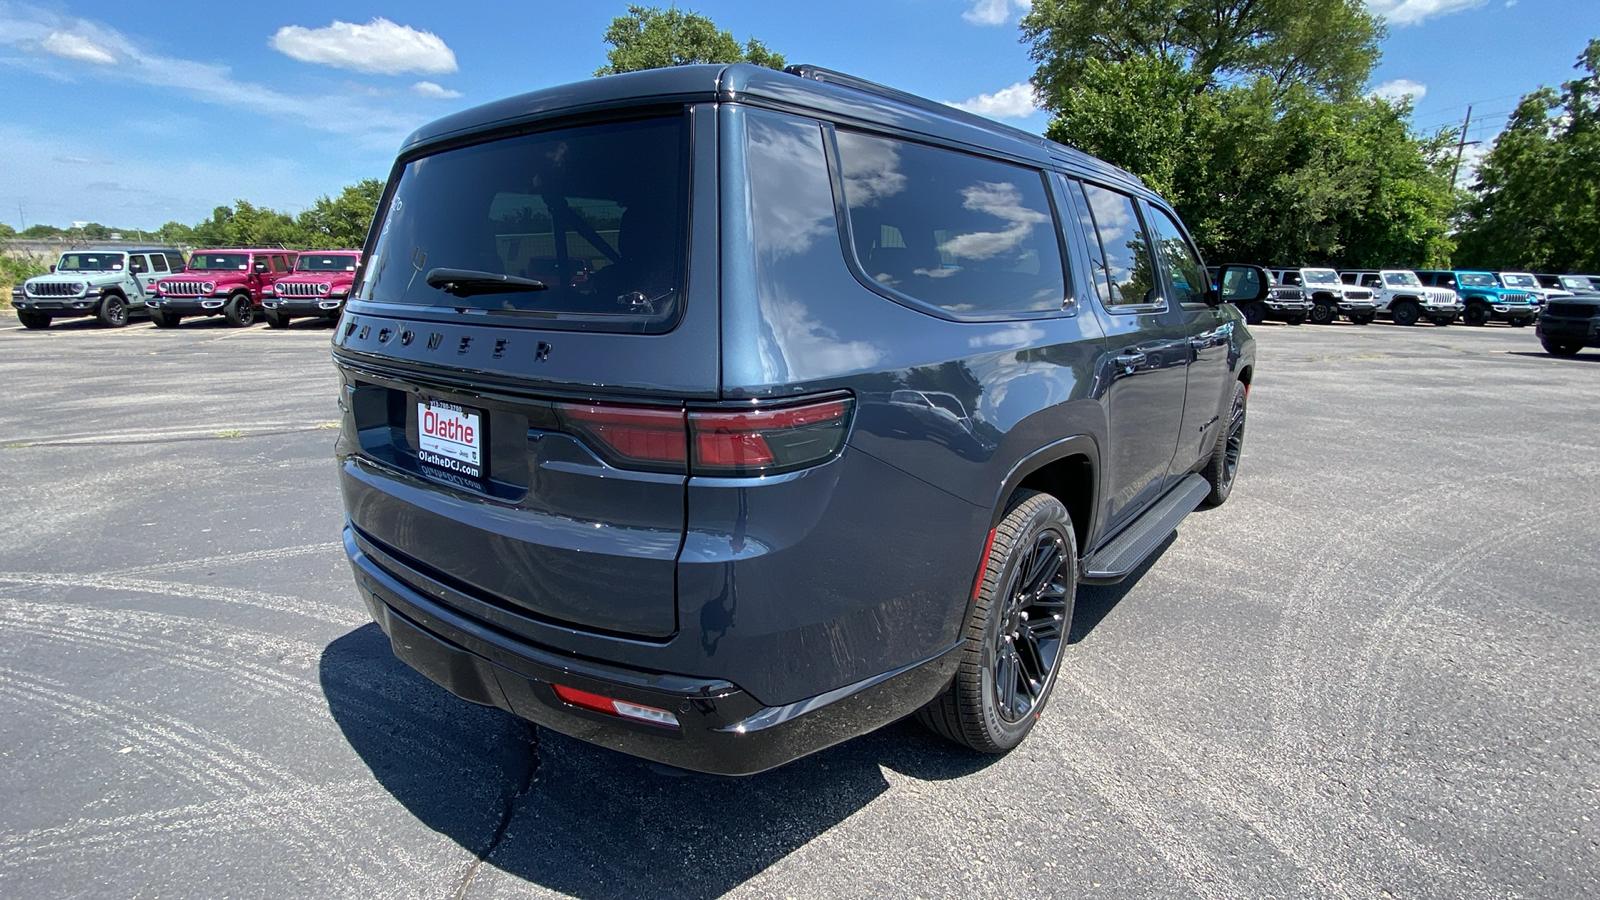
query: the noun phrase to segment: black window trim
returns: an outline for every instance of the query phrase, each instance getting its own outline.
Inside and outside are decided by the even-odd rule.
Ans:
[[[1078,178],[1079,185],[1090,185],[1120,194],[1128,199],[1133,206],[1141,229],[1147,235],[1147,251],[1151,256],[1152,269],[1158,268],[1161,261],[1157,256],[1152,242],[1148,240],[1150,232],[1141,203],[1145,199],[1138,195],[1091,179]],[[1109,305],[1101,301],[1101,308],[1114,315],[1148,315],[1168,312],[1171,308],[1166,295],[1163,275],[1153,272],[1154,276],[1163,281],[1163,291],[1157,303],[1133,303]],[[1091,221],[1095,224],[1093,239],[1100,243],[1103,260],[1105,252],[1104,245],[1100,240],[1097,220],[1085,191],[1084,198],[1085,206]],[[1085,235],[1085,240],[1089,239],[1090,235]]]
[[[1068,318],[1076,316],[1081,305],[1078,301],[1070,263],[1070,248],[1063,235],[1060,199],[1052,188],[1050,176],[1053,170],[1041,168],[1034,162],[929,141],[886,130],[859,127],[852,123],[844,126],[847,131],[881,139],[898,141],[1001,163],[1034,172],[1040,179],[1050,209],[1062,273],[1063,298],[1060,309],[1032,311],[1004,311],[978,315],[963,315],[896,290],[878,282],[867,273],[859,258],[843,184],[842,163],[836,137],[837,123],[820,120],[842,252],[849,272],[861,285],[883,297],[919,312],[949,321],[963,323],[983,323]]]

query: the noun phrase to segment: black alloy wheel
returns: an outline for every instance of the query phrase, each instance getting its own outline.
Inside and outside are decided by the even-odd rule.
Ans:
[[[268,310],[264,314],[269,327],[277,329],[288,327],[290,321],[289,317],[277,310]]]
[[[1265,320],[1267,309],[1264,303],[1260,301],[1252,301],[1244,304],[1240,310],[1247,324],[1252,325],[1260,324]]]
[[[152,324],[159,328],[168,328],[176,326],[179,321],[179,317],[165,311],[159,309],[151,310],[150,316]]]
[[[1338,314],[1336,308],[1332,304],[1317,302],[1310,311],[1309,316],[1311,323],[1322,325],[1329,324],[1336,320]]]
[[[1509,324],[1513,327],[1526,327],[1531,322],[1531,318],[1515,318],[1509,320]]]
[[[1491,318],[1491,310],[1487,305],[1480,303],[1475,303],[1467,306],[1463,318],[1465,324],[1473,326],[1485,326]]]
[[[128,320],[128,310],[126,302],[123,298],[115,294],[105,294],[102,298],[96,316],[100,323],[108,327],[119,328],[125,326]]]
[[[1395,324],[1405,326],[1413,326],[1417,324],[1420,318],[1420,310],[1416,303],[1409,302],[1403,302],[1393,306],[1392,313]]]
[[[1214,507],[1226,501],[1231,494],[1241,457],[1246,431],[1248,389],[1242,382],[1235,382],[1231,399],[1227,422],[1217,441],[1212,454],[1201,474],[1212,487],[1206,499],[1206,504]]]
[[[1577,355],[1583,347],[1582,343],[1545,340],[1541,343],[1548,354],[1560,357],[1569,357]]]
[[[1021,490],[994,532],[993,541],[965,632],[958,669],[950,687],[916,714],[920,722],[942,736],[980,752],[999,753],[1013,749],[1026,737],[1045,707],[1058,675],[1071,623],[1077,580],[1077,543],[1070,516],[1060,500],[1049,494]]]
[[[255,311],[250,297],[245,294],[235,294],[228,302],[224,309],[223,315],[228,325],[232,327],[247,327],[254,323]]]
[[[1432,319],[1433,323],[1437,326],[1448,326],[1452,324],[1454,320],[1454,316],[1439,316]]]
[[[1287,325],[1294,326],[1302,325],[1306,320],[1306,316],[1303,314],[1296,314],[1298,315],[1287,316],[1284,321]]]

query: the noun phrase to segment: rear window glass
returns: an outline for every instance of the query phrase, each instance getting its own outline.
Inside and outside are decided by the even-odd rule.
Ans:
[[[442,152],[410,162],[403,169],[385,212],[359,294],[371,302],[481,310],[553,320],[551,324],[603,330],[658,331],[672,327],[681,306],[687,211],[684,119],[676,117],[587,126],[525,135]],[[453,294],[429,285],[427,276],[439,268],[538,281],[544,290]]]
[[[1067,296],[1056,228],[1041,172],[993,160],[896,140],[840,131],[837,136],[845,198],[848,206],[857,257],[868,278],[887,289],[956,314],[986,317],[1011,313],[1037,313],[1062,310]]]

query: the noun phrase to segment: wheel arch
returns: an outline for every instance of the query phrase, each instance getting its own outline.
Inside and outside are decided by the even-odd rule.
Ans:
[[[991,530],[998,525],[1019,490],[1035,490],[1055,496],[1067,509],[1072,519],[1080,554],[1087,552],[1097,526],[1095,519],[1099,494],[1100,467],[1098,445],[1091,436],[1079,434],[1053,442],[1024,457],[1007,474],[997,491],[991,514]]]

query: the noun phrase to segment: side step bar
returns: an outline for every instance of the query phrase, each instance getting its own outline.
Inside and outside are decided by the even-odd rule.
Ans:
[[[1105,584],[1119,582],[1135,569],[1178,525],[1188,514],[1198,507],[1210,492],[1210,485],[1201,475],[1191,473],[1150,508],[1131,523],[1118,535],[1085,562],[1081,577],[1084,582]]]

